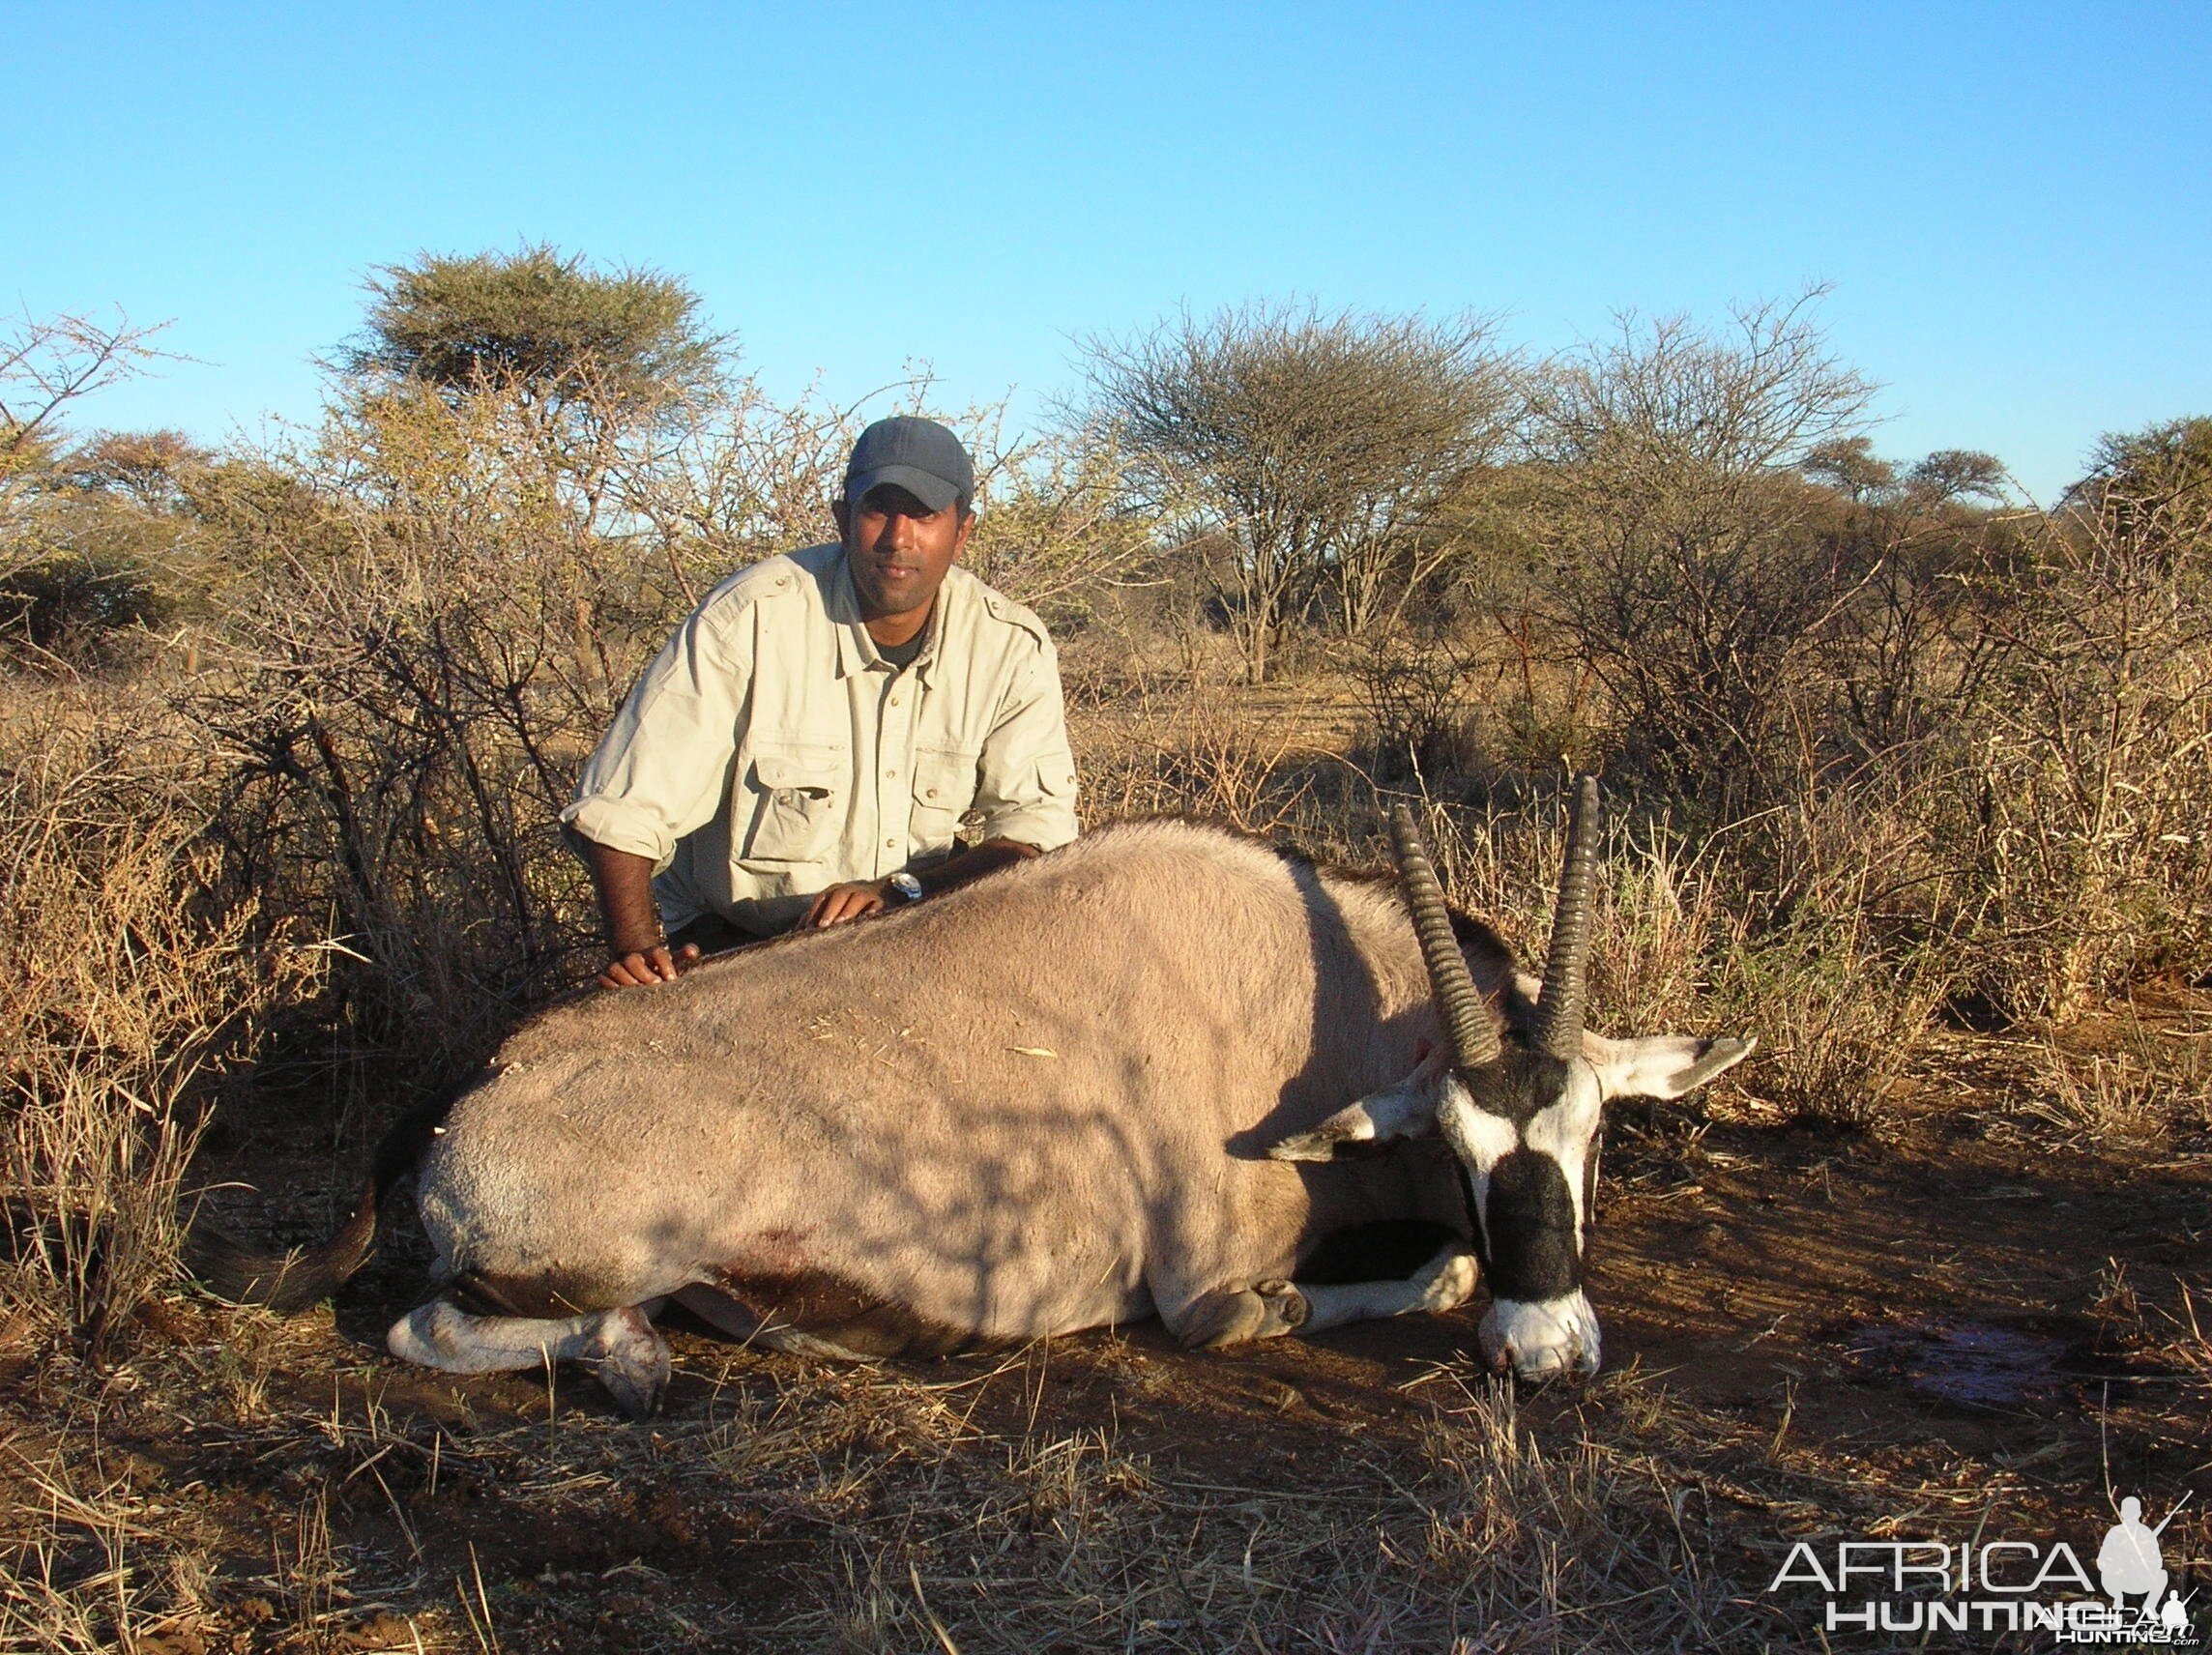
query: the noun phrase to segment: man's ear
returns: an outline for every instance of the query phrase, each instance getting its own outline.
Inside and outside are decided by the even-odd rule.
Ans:
[[[839,499],[831,502],[830,510],[837,529],[840,541],[849,544],[850,531],[850,505],[845,499]]]
[[[1728,1037],[1708,1041],[1690,1037],[1661,1036],[1615,1040],[1585,1033],[1585,1056],[1597,1072],[1602,1094],[1608,1098],[1636,1096],[1666,1099],[1676,1098],[1709,1081],[1751,1055],[1757,1041]]]
[[[972,508],[961,513],[958,525],[952,553],[953,561],[957,562],[963,557],[977,519],[976,513]]]
[[[1379,1147],[1395,1141],[1431,1136],[1437,1131],[1438,1082],[1448,1066],[1443,1051],[1425,1052],[1415,1069],[1398,1085],[1373,1093],[1333,1114],[1310,1131],[1284,1139],[1265,1151],[1271,1158],[1289,1161],[1326,1161],[1344,1154],[1358,1154],[1360,1146]]]

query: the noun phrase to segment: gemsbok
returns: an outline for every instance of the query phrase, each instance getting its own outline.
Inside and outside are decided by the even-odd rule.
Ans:
[[[1680,1095],[1746,1057],[1746,1042],[1672,1037],[1609,1040],[1585,1030],[1584,999],[1597,838],[1595,780],[1581,781],[1540,993],[1491,930],[1450,913],[1407,810],[1393,817],[1400,883],[1326,870],[1238,834],[1175,820],[1118,826],[925,904],[713,958],[674,983],[568,999],[523,1024],[450,1111],[394,1128],[351,1220],[323,1249],[282,1262],[202,1241],[201,1266],[218,1291],[289,1309],[326,1295],[367,1256],[384,1198],[409,1177],[435,1251],[439,1295],[391,1327],[394,1354],[457,1373],[581,1360],[633,1414],[657,1408],[670,1364],[652,1316],[671,1299],[722,1329],[777,1349],[867,1357],[1034,1338],[1157,1315],[1183,1344],[1209,1347],[1464,1302],[1485,1275],[1493,1298],[1477,1333],[1485,1361],[1528,1379],[1598,1365],[1601,1340],[1580,1275],[1607,1097]],[[1412,1277],[1343,1284],[1299,1280],[1329,1238],[1393,1219],[1426,1222],[1442,1245]]]

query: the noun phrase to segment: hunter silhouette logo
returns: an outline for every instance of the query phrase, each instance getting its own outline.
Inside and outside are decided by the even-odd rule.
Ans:
[[[2101,1582],[2115,1612],[2125,1612],[2127,1597],[2142,1594],[2140,1609],[2144,1620],[2166,1629],[2188,1627],[2185,1603],[2178,1591],[2168,1596],[2168,1573],[2163,1563],[2160,1536],[2191,1497],[2187,1493],[2155,1528],[2142,1524],[2140,1500],[2131,1495],[2120,1503],[2120,1522],[2109,1530],[2096,1557]]]

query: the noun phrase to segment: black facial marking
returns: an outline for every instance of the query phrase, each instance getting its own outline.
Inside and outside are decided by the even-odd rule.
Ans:
[[[1545,1054],[1508,1046],[1499,1061],[1471,1070],[1458,1070],[1458,1076],[1476,1108],[1524,1127],[1545,1108],[1561,1099],[1566,1093],[1568,1075],[1566,1062]]]
[[[1491,1169],[1482,1217],[1487,1248],[1486,1267],[1494,1297],[1540,1303],[1576,1292],[1581,1282],[1581,1260],[1571,1193],[1558,1161],[1551,1155],[1517,1147]]]

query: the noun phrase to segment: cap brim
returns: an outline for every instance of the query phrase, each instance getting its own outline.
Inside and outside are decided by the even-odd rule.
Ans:
[[[942,511],[955,504],[960,493],[954,484],[931,474],[907,465],[892,464],[868,473],[847,477],[845,498],[849,504],[859,505],[877,488],[888,485],[900,487],[916,497],[933,513]]]

